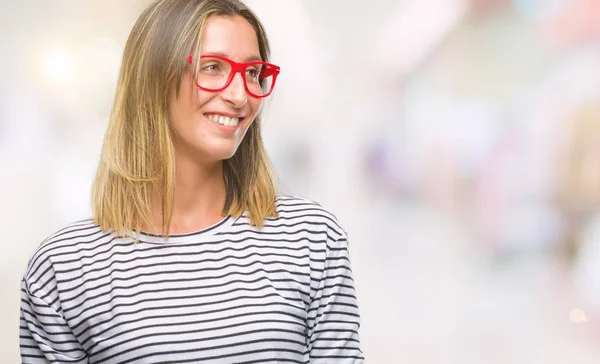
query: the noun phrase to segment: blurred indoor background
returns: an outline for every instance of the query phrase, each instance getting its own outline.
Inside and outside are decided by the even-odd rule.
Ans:
[[[283,68],[275,93],[266,109],[264,136],[284,192],[316,200],[335,213],[349,233],[353,266],[362,317],[361,341],[369,363],[471,364],[584,364],[600,362],[600,0],[247,0],[266,26],[272,45],[274,62]],[[123,46],[134,21],[150,0],[0,0],[0,253],[1,301],[0,363],[18,363],[19,283],[30,255],[43,239],[64,225],[90,216],[90,190],[116,83]]]

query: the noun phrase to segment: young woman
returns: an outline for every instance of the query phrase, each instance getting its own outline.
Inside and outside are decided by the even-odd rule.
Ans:
[[[262,143],[260,113],[263,100],[271,93],[281,69],[269,62],[269,44],[259,19],[239,0],[158,0],[142,13],[127,40],[114,103],[93,191],[93,219],[71,224],[45,240],[30,259],[22,284],[20,339],[22,363],[360,363],[364,361],[358,338],[359,315],[350,265],[346,233],[334,216],[316,203],[304,199],[276,194],[273,174]]]

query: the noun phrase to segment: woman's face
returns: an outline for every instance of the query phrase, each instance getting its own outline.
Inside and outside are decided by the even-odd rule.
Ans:
[[[168,108],[170,121],[175,132],[174,139],[175,150],[178,157],[185,156],[201,163],[212,163],[232,157],[235,153],[249,127],[260,110],[263,100],[251,96],[246,92],[241,74],[237,73],[227,88],[217,92],[204,91],[198,88],[190,70],[185,71],[177,99],[175,89],[171,91]],[[260,60],[259,46],[256,34],[250,23],[240,16],[215,16],[208,18],[202,43],[201,55],[220,55],[237,62],[247,62],[251,60]],[[227,126],[220,123],[230,124],[235,123],[236,117],[240,121],[234,126]]]

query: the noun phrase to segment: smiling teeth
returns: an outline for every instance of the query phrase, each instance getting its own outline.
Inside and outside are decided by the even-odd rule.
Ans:
[[[222,125],[227,126],[233,127],[238,125],[239,121],[238,117],[231,118],[226,116],[214,114],[209,114],[207,116],[209,120],[218,123]]]

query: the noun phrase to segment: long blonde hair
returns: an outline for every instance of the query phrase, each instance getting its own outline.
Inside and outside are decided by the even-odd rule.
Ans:
[[[175,171],[175,155],[167,109],[169,93],[173,86],[178,94],[186,67],[186,59],[189,54],[198,55],[206,22],[210,16],[242,16],[253,26],[258,39],[260,55],[265,62],[269,61],[270,48],[263,26],[254,13],[239,0],[157,0],[141,14],[132,30],[125,47],[115,96],[93,187],[92,200],[94,222],[104,230],[112,230],[127,237],[142,226],[156,227],[152,211],[153,196],[160,196],[163,235],[168,235],[173,210]],[[252,224],[261,227],[266,217],[277,216],[275,205],[275,177],[264,147],[261,134],[261,115],[259,114],[251,125],[234,156],[223,161],[223,175],[226,188],[226,200],[222,214],[238,217],[246,211]]]

